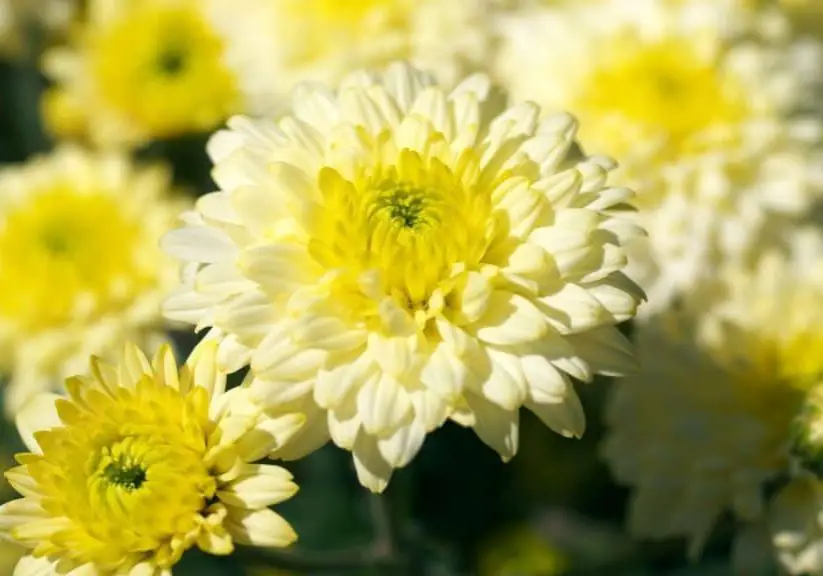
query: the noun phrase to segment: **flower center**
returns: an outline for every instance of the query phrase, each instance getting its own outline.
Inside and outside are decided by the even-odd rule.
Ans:
[[[194,7],[159,7],[151,2],[135,4],[126,17],[114,23],[95,36],[89,48],[90,65],[94,80],[106,103],[138,127],[157,137],[171,136],[186,131],[211,129],[234,111],[238,100],[234,75],[224,64],[224,46],[222,40]]]
[[[108,464],[103,471],[103,475],[107,481],[116,486],[121,487],[128,491],[132,491],[141,487],[146,478],[146,470],[140,465],[119,460]]]
[[[418,188],[408,183],[397,183],[387,182],[378,188],[378,194],[374,201],[374,209],[375,215],[386,215],[394,223],[404,228],[414,229],[421,225],[431,225],[436,223],[436,217],[426,210],[438,202],[436,191]]]
[[[669,159],[693,149],[696,137],[713,128],[734,123],[745,115],[746,107],[740,86],[719,68],[713,58],[700,54],[692,41],[675,38],[651,44],[634,36],[625,35],[620,37],[602,51],[609,58],[583,81],[577,101],[577,111],[581,118],[581,129],[590,133],[581,135],[581,140],[597,143],[599,149],[617,157],[625,157],[628,152],[636,148],[638,140],[659,141],[665,148],[662,159]],[[635,131],[626,130],[626,122],[630,123]]]
[[[32,477],[37,481],[55,516],[63,517],[70,527],[55,535],[49,544],[51,549],[83,562],[93,561],[101,566],[117,566],[132,555],[152,552],[163,568],[173,564],[182,552],[179,542],[196,533],[217,486],[204,460],[208,448],[207,439],[211,431],[208,415],[208,393],[200,388],[186,395],[146,377],[134,390],[119,389],[110,396],[99,393],[94,402],[73,405],[72,424],[42,432],[43,453],[29,467]]]
[[[22,204],[11,207],[0,224],[0,317],[13,322],[23,329],[34,330],[60,325],[78,316],[81,306],[87,308],[85,313],[106,309],[113,311],[129,302],[138,291],[142,291],[153,279],[143,277],[135,263],[139,255],[137,248],[143,241],[140,223],[126,213],[111,195],[100,193],[81,193],[68,186],[56,186],[25,198]]]

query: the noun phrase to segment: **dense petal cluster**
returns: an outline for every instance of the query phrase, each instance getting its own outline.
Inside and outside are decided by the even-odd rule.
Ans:
[[[384,489],[393,468],[405,466],[417,453],[426,435],[449,418],[471,427],[507,461],[518,449],[518,408],[526,405],[554,430],[571,437],[583,434],[584,416],[570,377],[589,382],[596,372],[619,374],[634,367],[629,346],[614,325],[633,316],[643,293],[621,272],[626,262],[623,245],[643,232],[621,216],[633,193],[605,184],[614,163],[605,157],[584,157],[575,142],[576,122],[566,114],[541,119],[535,104],[507,105],[484,76],[473,76],[448,92],[427,75],[399,62],[382,74],[357,73],[346,78],[337,93],[305,85],[294,98],[293,114],[276,121],[236,118],[208,146],[216,165],[212,174],[222,191],[201,197],[185,226],[164,239],[166,250],[187,262],[185,284],[166,304],[167,317],[212,328],[225,360],[250,362],[256,378],[249,388],[265,403],[310,413],[310,423],[293,444],[308,452],[330,438],[353,453],[361,483],[376,491]]]
[[[0,358],[0,370],[11,377],[5,408],[13,413],[30,394],[60,385],[65,377],[83,370],[91,354],[104,355],[116,349],[128,338],[152,347],[164,324],[160,312],[161,300],[178,281],[177,266],[159,250],[158,241],[174,224],[178,213],[187,203],[170,195],[170,174],[163,166],[137,167],[124,155],[113,152],[90,152],[67,146],[25,164],[0,170]]]
[[[170,348],[164,346],[150,363],[138,348],[128,345],[117,367],[92,359],[91,374],[67,380],[68,398],[46,393],[31,400],[18,416],[18,428],[30,452],[18,455],[19,466],[6,472],[8,480],[24,497],[0,506],[0,527],[5,535],[31,549],[14,570],[20,576],[50,576],[81,574],[93,576],[135,575],[164,576],[192,545],[212,554],[229,554],[235,543],[268,546],[286,546],[297,538],[289,524],[268,507],[291,497],[297,490],[288,472],[278,466],[253,464],[270,450],[285,441],[302,424],[300,416],[285,417],[278,421],[264,420],[242,407],[244,390],[225,393],[225,374],[217,370],[215,344],[209,341],[197,348],[179,372]]]
[[[818,115],[804,115],[817,100],[814,93],[822,62],[819,45],[791,40],[788,24],[777,11],[753,11],[737,0],[687,0],[668,2],[653,0],[606,0],[599,2],[574,3],[519,12],[504,21],[504,46],[498,56],[497,75],[517,96],[533,98],[546,108],[569,110],[581,119],[581,141],[622,161],[618,181],[638,189],[639,223],[648,229],[650,239],[633,248],[636,259],[629,274],[648,292],[651,305],[646,312],[665,307],[672,298],[697,286],[719,262],[743,262],[765,234],[781,237],[780,224],[806,211],[823,191],[818,146],[823,126]],[[517,63],[527,60],[543,72],[538,75]]]
[[[799,236],[790,259],[775,252],[763,258],[754,271],[736,269],[723,272],[724,285],[694,298],[679,310],[666,310],[637,325],[636,343],[643,370],[637,377],[628,378],[613,392],[607,416],[610,428],[603,451],[618,480],[634,488],[629,521],[633,533],[647,538],[688,537],[693,555],[698,553],[719,516],[727,510],[746,523],[763,520],[765,484],[791,473],[792,424],[823,371],[823,278],[820,265],[821,243],[815,231]]]

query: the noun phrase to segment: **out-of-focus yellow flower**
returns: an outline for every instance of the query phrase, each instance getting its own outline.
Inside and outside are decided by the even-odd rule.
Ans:
[[[177,0],[90,0],[85,20],[80,23],[70,46],[57,48],[45,55],[44,69],[56,81],[55,94],[51,93],[45,103],[46,119],[57,136],[77,136],[78,118],[83,118],[83,132],[93,140],[103,144],[132,144],[155,138],[162,138],[212,129],[232,113],[243,110],[243,101],[239,92],[240,80],[231,51],[233,47],[223,33],[222,25],[215,22],[217,1]]]
[[[7,536],[31,549],[14,570],[20,576],[76,574],[111,576],[118,574],[171,575],[171,568],[187,549],[195,545],[209,553],[223,555],[231,553],[235,543],[262,546],[287,546],[297,538],[289,524],[267,507],[289,498],[298,490],[289,473],[278,466],[253,464],[300,427],[301,415],[262,421],[256,413],[242,410],[244,389],[225,393],[225,375],[216,368],[216,344],[207,342],[199,346],[179,372],[170,348],[162,347],[151,364],[137,347],[128,344],[117,367],[92,360],[91,375],[67,380],[68,399],[48,393],[32,399],[17,416],[18,429],[30,452],[16,456],[21,465],[5,473],[9,481],[24,497],[0,506],[0,528]]]
[[[760,521],[764,507],[763,494],[766,483],[790,472],[791,425],[810,389],[818,383],[823,372],[823,283],[820,260],[823,249],[816,231],[798,235],[791,259],[774,252],[767,255],[754,272],[739,269],[722,271],[724,286],[714,295],[693,299],[680,310],[660,313],[635,327],[641,372],[614,389],[608,413],[610,430],[603,451],[618,480],[635,488],[628,522],[633,533],[647,538],[688,537],[691,555],[698,553],[718,517],[728,509],[744,522]]]
[[[166,249],[187,263],[187,284],[166,303],[167,317],[214,328],[231,363],[249,361],[257,378],[250,388],[264,402],[311,413],[311,424],[285,458],[304,453],[331,439],[353,453],[360,481],[373,491],[383,491],[394,468],[404,467],[418,452],[427,434],[449,417],[472,428],[507,461],[518,451],[519,407],[528,406],[548,426],[569,437],[582,435],[585,417],[569,376],[588,382],[596,372],[619,374],[634,367],[629,346],[614,325],[633,316],[643,293],[620,271],[625,264],[623,244],[643,232],[620,217],[633,192],[606,185],[612,160],[581,156],[575,142],[576,121],[564,113],[539,121],[539,108],[529,103],[508,107],[482,74],[470,77],[451,92],[437,86],[429,75],[399,62],[381,74],[356,73],[346,78],[337,92],[304,85],[294,97],[293,114],[275,122],[236,118],[209,142],[215,178],[222,191],[201,198],[187,226],[166,236]]]
[[[149,346],[161,336],[160,304],[166,293],[179,282],[176,265],[158,249],[159,238],[173,226],[177,213],[187,204],[169,195],[170,176],[163,167],[135,167],[126,156],[115,153],[95,153],[65,146],[50,154],[0,172],[0,298],[0,369],[12,376],[5,407],[13,413],[29,395],[57,385],[67,376],[82,370],[90,354],[105,354],[120,347],[125,339],[134,339]]]
[[[780,236],[776,222],[804,213],[823,190],[820,154],[815,148],[823,131],[819,115],[806,117],[797,113],[816,102],[812,87],[821,70],[821,47],[789,42],[786,22],[775,11],[753,12],[736,0],[602,0],[525,11],[504,19],[504,45],[497,62],[497,75],[521,98],[532,98],[548,109],[567,109],[581,118],[581,140],[594,149],[620,158],[622,171],[616,179],[638,189],[639,222],[649,230],[649,239],[633,248],[637,258],[629,275],[650,293],[646,313],[667,305],[676,294],[688,291],[723,261],[743,262],[768,234]]]
[[[542,537],[530,526],[523,526],[505,531],[492,537],[482,546],[478,566],[478,576],[552,576],[565,574],[569,568],[569,560],[564,552],[556,548],[546,539]]]

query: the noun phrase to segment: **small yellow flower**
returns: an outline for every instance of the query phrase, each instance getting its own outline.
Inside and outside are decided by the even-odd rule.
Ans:
[[[569,376],[588,382],[597,371],[616,375],[633,368],[632,352],[614,325],[633,316],[643,293],[623,275],[625,241],[643,233],[621,217],[633,192],[606,185],[611,159],[582,156],[575,141],[576,121],[564,113],[539,121],[539,108],[529,103],[509,107],[483,75],[472,76],[450,92],[413,67],[396,62],[382,74],[354,73],[336,93],[304,85],[294,99],[294,114],[277,122],[236,118],[208,144],[221,191],[202,197],[184,227],[164,239],[166,250],[187,262],[185,284],[165,305],[170,318],[216,328],[227,370],[249,362],[256,377],[250,388],[264,403],[310,414],[308,426],[281,457],[296,457],[332,440],[352,452],[361,482],[376,492],[384,489],[394,468],[405,466],[416,455],[426,436],[449,417],[472,428],[507,461],[517,453],[520,406],[529,407],[547,425],[568,437],[583,434],[584,414]]]
[[[790,257],[774,252],[767,254],[755,269],[720,269],[721,286],[683,302],[679,311],[666,311],[637,324],[636,339],[641,371],[614,390],[607,415],[610,428],[603,451],[617,479],[634,489],[628,522],[633,533],[646,538],[688,537],[692,556],[698,554],[720,515],[729,510],[743,523],[763,520],[765,485],[791,473],[793,424],[806,399],[823,374],[823,277],[820,265],[823,243],[815,231],[799,234]]]
[[[128,144],[211,129],[242,107],[236,73],[229,65],[226,40],[210,18],[209,3],[192,0],[125,0],[115,3],[102,0],[93,0],[87,10],[88,15],[71,46],[58,48],[45,55],[45,69],[57,83],[46,104],[46,119],[51,121],[51,128],[58,136],[77,136],[77,117],[82,117],[89,137],[101,143]]]
[[[303,423],[300,415],[275,420],[261,419],[257,413],[233,409],[236,402],[242,404],[243,389],[225,393],[225,374],[217,370],[214,343],[207,342],[196,349],[179,372],[170,348],[162,347],[151,364],[137,347],[128,344],[117,367],[92,359],[90,376],[76,376],[67,381],[68,398],[46,393],[35,398],[17,415],[18,428],[30,452],[16,456],[21,465],[6,472],[8,480],[24,497],[0,506],[0,528],[6,535],[31,550],[14,571],[20,576],[82,574],[94,576],[135,575],[159,576],[171,574],[171,569],[187,549],[195,545],[208,553],[224,555],[232,552],[235,543],[265,546],[287,546],[297,538],[290,525],[268,507],[291,497],[297,489],[286,469],[252,463],[285,440]]]
[[[81,370],[90,354],[104,354],[119,347],[125,339],[134,339],[149,345],[161,335],[160,303],[166,292],[179,282],[176,266],[157,248],[159,238],[172,227],[177,213],[186,203],[169,196],[170,176],[163,167],[135,167],[126,156],[112,152],[95,153],[68,146],[24,164],[0,171],[0,305],[0,370],[12,374],[6,408],[12,412],[31,394],[59,384],[67,376]]]

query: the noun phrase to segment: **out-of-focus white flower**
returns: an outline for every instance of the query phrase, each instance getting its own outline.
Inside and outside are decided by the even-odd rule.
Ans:
[[[681,309],[662,312],[636,325],[636,340],[642,372],[615,387],[607,415],[610,429],[603,451],[618,480],[634,488],[628,525],[636,535],[649,538],[688,537],[692,554],[698,553],[719,515],[728,510],[744,523],[762,519],[766,483],[790,472],[791,425],[808,393],[823,373],[823,251],[817,232],[805,231],[797,236],[789,258],[777,252],[768,254],[752,273],[745,269],[725,269],[721,274],[724,283],[703,295],[693,294]]]
[[[744,262],[752,250],[761,250],[765,235],[784,241],[779,222],[803,214],[823,189],[820,155],[815,148],[822,132],[819,116],[802,113],[815,102],[813,89],[821,70],[820,46],[790,40],[789,25],[777,11],[752,11],[736,0],[601,0],[528,10],[502,18],[504,43],[495,67],[498,77],[520,98],[535,100],[546,109],[568,109],[581,118],[581,140],[589,146],[621,159],[622,173],[617,176],[638,190],[639,222],[649,229],[649,239],[634,248],[636,258],[629,273],[648,291],[650,303],[645,314],[666,306],[674,295],[692,289],[721,262]]]

